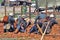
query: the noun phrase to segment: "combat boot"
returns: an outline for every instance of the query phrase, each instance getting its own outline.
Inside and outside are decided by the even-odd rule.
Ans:
[[[4,33],[6,33],[6,29],[4,29]]]

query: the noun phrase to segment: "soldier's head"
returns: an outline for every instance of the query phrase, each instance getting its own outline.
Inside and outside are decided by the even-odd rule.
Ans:
[[[50,14],[50,17],[53,18],[54,16],[54,14]]]
[[[35,9],[34,12],[35,15],[39,14],[39,10],[37,9]]]
[[[10,16],[13,16],[13,13],[9,13]]]
[[[22,18],[25,19],[25,15],[22,15]]]

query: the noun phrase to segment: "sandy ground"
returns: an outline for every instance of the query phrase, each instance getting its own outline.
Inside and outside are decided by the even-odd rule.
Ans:
[[[14,32],[10,32],[4,33],[3,30],[3,23],[0,23],[0,38],[15,38],[15,40],[18,40],[16,39],[21,40],[40,40],[41,38],[41,34],[33,34],[35,33],[30,34],[28,33],[30,29],[33,25],[31,25],[27,28],[27,32],[25,33],[20,33],[20,32],[16,34]],[[51,30],[51,33],[46,35],[45,35],[43,40],[60,40],[60,26],[57,24],[53,26]],[[60,24],[60,21],[59,22]]]

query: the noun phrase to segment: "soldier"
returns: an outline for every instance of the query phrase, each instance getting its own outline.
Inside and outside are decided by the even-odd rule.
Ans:
[[[42,24],[46,19],[46,14],[42,12],[39,12],[39,15],[36,17],[35,22],[34,24],[38,23],[41,28]]]
[[[15,21],[13,15],[14,17],[13,13],[10,13],[8,17],[8,21],[10,25],[10,27],[9,31],[12,32],[15,30],[14,27],[14,23]]]
[[[46,18],[46,14],[42,12],[39,12],[38,16],[36,18],[34,23],[35,25],[31,28],[30,33],[34,32],[37,33],[38,33],[37,30],[38,29],[36,24],[38,24],[40,27],[41,28],[43,23],[45,22]]]
[[[43,34],[46,28],[47,24],[48,26],[46,32],[46,34],[49,34],[53,25],[56,24],[57,24],[57,22],[54,14],[49,14],[51,15],[47,17],[45,14],[42,13],[38,16],[37,17],[35,21],[35,24],[30,31],[30,33],[35,32],[33,31],[37,32],[37,28],[38,29],[36,25],[37,22],[38,24],[38,25],[41,27]],[[50,21],[49,26],[48,24],[49,20]],[[46,19],[46,20],[45,21],[45,19]],[[38,22],[37,21],[38,19]]]
[[[49,21],[50,21],[50,22],[47,28],[46,33],[47,34],[49,34],[53,25],[56,24],[57,24],[57,22],[55,18],[55,15],[53,14],[49,14],[51,15],[47,18],[48,20],[47,21],[43,23],[42,30],[44,32],[47,25]]]
[[[16,20],[18,20],[17,25],[17,29],[16,27],[15,33],[18,33],[18,31],[23,32],[25,32],[26,26],[27,28],[27,23],[24,19],[23,17],[19,16],[18,15],[18,19]]]
[[[14,20],[15,22],[13,15],[13,13],[10,13],[9,16],[4,16],[3,20],[4,24],[4,32],[6,32],[11,31],[9,32],[14,31]]]
[[[50,21],[53,27],[54,24],[57,24],[57,22],[54,14],[51,13],[50,16]]]

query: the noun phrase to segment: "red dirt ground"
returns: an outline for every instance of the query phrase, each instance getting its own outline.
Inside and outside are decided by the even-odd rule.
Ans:
[[[40,34],[33,34],[35,33],[30,34],[28,33],[30,29],[33,25],[31,25],[27,28],[27,32],[25,33],[21,33],[19,32],[18,34],[14,34],[14,32],[11,32],[3,33],[3,23],[0,23],[0,38],[15,38],[26,37],[37,38],[39,40],[40,40],[41,36]],[[57,24],[56,24],[52,27],[51,32],[51,33],[44,36],[44,40],[60,40],[60,26]]]

